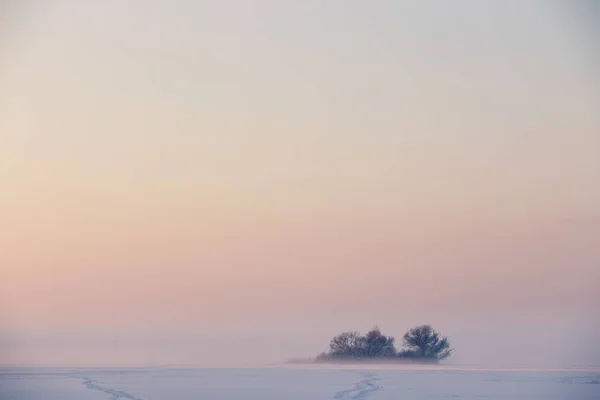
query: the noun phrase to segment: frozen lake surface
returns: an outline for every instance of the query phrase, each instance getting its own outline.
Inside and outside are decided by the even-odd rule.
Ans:
[[[437,399],[504,399],[543,400],[600,399],[600,371],[500,371],[452,368],[442,369],[342,368],[283,368],[204,369],[200,368],[11,368],[0,369],[0,400],[151,400],[222,399],[299,400],[356,399],[384,400]]]

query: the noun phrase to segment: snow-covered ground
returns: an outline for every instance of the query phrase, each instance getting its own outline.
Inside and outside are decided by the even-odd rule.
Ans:
[[[305,400],[348,399],[393,400],[426,399],[430,400],[454,398],[469,399],[522,399],[527,400],[548,399],[600,399],[600,371],[500,371],[451,368],[447,369],[412,369],[372,368],[368,369],[304,368],[185,369],[170,368],[166,369],[146,368],[141,369],[97,368],[76,369],[48,368],[0,368],[0,400],[163,400],[210,399]]]

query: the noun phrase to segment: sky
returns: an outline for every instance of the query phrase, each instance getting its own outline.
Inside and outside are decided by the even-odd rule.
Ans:
[[[600,293],[600,56],[597,40],[599,13],[593,2],[525,1],[229,1],[42,1],[2,2],[0,27],[0,364],[153,364],[235,365],[277,362],[293,356],[311,356],[327,349],[329,338],[344,330],[366,331],[376,324],[399,339],[412,326],[428,322],[449,337],[456,353],[448,363],[556,367],[600,365],[600,323],[597,315]]]

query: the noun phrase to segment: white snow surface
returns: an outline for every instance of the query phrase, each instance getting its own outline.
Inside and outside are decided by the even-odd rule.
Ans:
[[[600,371],[570,371],[492,370],[449,368],[445,369],[375,368],[311,368],[289,367],[265,368],[34,368],[0,368],[0,400],[183,400],[188,399],[301,400],[387,400],[484,399],[497,400],[504,399],[543,400],[600,399]]]

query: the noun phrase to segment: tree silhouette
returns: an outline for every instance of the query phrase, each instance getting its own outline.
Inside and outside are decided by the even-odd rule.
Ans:
[[[394,346],[395,338],[383,335],[378,327],[375,327],[364,336],[362,336],[357,332],[344,332],[334,337],[330,342],[330,355],[334,357],[376,357],[393,356],[397,353]]]
[[[407,355],[411,353],[415,356],[440,360],[448,357],[453,351],[447,338],[442,336],[429,325],[422,325],[411,329],[404,336],[404,346],[408,351]]]
[[[363,336],[358,332],[344,332],[331,339],[328,352],[320,353],[314,361],[321,362],[344,362],[349,361],[353,362],[357,359],[386,359],[381,361],[388,362],[408,360],[413,361],[436,362],[450,356],[453,351],[447,338],[442,336],[429,325],[423,325],[412,328],[404,336],[403,350],[396,352],[394,337],[383,335],[377,325]]]
[[[376,325],[372,330],[367,333],[365,337],[365,355],[368,357],[373,357],[392,356],[396,354],[396,350],[394,345],[395,341],[394,337],[388,336],[384,336]]]
[[[363,338],[358,332],[343,332],[333,338],[330,342],[330,353],[334,356],[352,356],[357,357],[365,355],[364,336]]]

